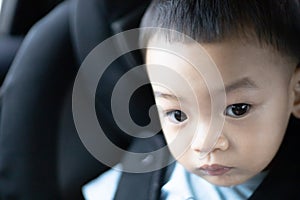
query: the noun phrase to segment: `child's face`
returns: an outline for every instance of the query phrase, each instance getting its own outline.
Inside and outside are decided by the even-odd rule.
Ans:
[[[217,65],[223,79],[226,90],[226,107],[220,115],[225,115],[225,123],[221,135],[213,149],[204,159],[198,159],[201,151],[201,141],[193,139],[196,134],[195,123],[202,128],[197,130],[207,130],[210,122],[210,113],[211,103],[209,94],[204,80],[191,65],[173,54],[156,50],[147,49],[146,63],[166,66],[187,80],[193,90],[199,103],[195,103],[193,94],[188,92],[178,78],[164,74],[164,78],[168,79],[172,85],[153,84],[156,103],[159,108],[160,119],[165,137],[173,156],[189,171],[216,185],[229,186],[239,184],[249,179],[266,168],[275,155],[283,139],[293,104],[293,90],[291,81],[293,74],[292,60],[284,58],[270,49],[235,41],[202,45]],[[156,72],[155,67],[147,67],[150,80],[157,82],[162,76]],[[196,44],[183,44],[180,48],[193,56],[200,56],[195,54]],[[184,134],[185,140],[176,141],[177,134]],[[178,149],[185,149],[184,153]]]

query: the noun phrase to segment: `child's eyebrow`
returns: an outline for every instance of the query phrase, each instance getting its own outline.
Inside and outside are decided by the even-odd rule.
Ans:
[[[253,89],[251,88],[257,89],[258,87],[253,80],[248,77],[243,77],[245,78],[239,79],[236,81],[225,86],[225,89],[226,93],[229,93],[237,89],[244,88],[248,88]]]
[[[154,96],[158,98],[162,98],[174,100],[178,100],[179,98],[174,95],[165,93],[158,91],[154,91]]]
[[[255,89],[259,88],[255,82],[251,79],[249,77],[246,77],[239,79],[227,85],[225,85],[225,89],[226,93],[229,93],[234,91],[235,90],[243,88],[250,89]],[[177,101],[181,99],[181,98],[176,96],[172,94],[166,93],[159,91],[154,91],[154,96],[158,98],[162,98],[166,99],[175,100]]]

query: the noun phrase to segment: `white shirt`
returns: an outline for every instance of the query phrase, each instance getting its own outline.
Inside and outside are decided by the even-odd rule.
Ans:
[[[263,172],[259,174],[242,184],[230,187],[226,187],[216,186],[208,182],[202,178],[196,175],[190,173],[185,170],[183,166],[178,163],[176,163],[175,167],[168,182],[162,187],[162,194],[161,199],[166,200],[233,200],[244,200],[249,198],[260,184],[263,180],[267,174],[267,172]],[[83,194],[86,200],[113,200],[115,194],[117,189],[118,183],[121,177],[122,172],[118,170],[114,169],[110,169],[91,182],[84,186],[82,189]],[[120,166],[117,167],[121,170]]]
[[[183,166],[177,163],[173,172],[169,180],[162,188],[162,199],[171,200],[193,200],[191,199],[198,200],[245,200],[249,198],[261,183],[267,174],[267,172],[262,172],[245,182],[236,186],[228,187],[217,186],[212,184],[208,182],[204,179],[196,175],[190,173],[185,170]]]
[[[99,176],[99,177],[93,180],[87,184],[83,186],[82,191],[83,195],[86,200],[113,200],[115,194],[117,189],[118,183],[121,177],[122,172],[119,170],[114,169],[116,168],[112,168]],[[116,167],[118,168],[122,167],[120,165]]]

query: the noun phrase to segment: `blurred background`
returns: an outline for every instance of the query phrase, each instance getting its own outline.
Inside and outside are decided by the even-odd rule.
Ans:
[[[83,199],[81,192],[81,187],[109,168],[96,160],[86,149],[80,140],[75,127],[72,114],[72,89],[76,74],[81,64],[90,51],[104,40],[113,35],[122,31],[138,27],[142,16],[151,0],[130,0],[126,1],[116,0],[0,0],[0,144],[0,200],[13,199],[52,199]],[[95,106],[99,122],[113,143],[124,149],[128,148],[132,138],[119,129],[114,122],[110,107],[110,99],[114,86],[121,76],[133,67],[142,63],[142,58],[139,52],[131,52],[121,57],[111,64],[99,82],[95,102]],[[130,101],[130,114],[137,124],[142,125],[149,123],[148,109],[154,102],[148,85],[142,87],[135,93]],[[138,75],[136,79],[143,79],[147,77]],[[117,162],[122,155],[113,159]],[[134,79],[127,84],[134,84]],[[118,48],[117,44],[114,48]]]

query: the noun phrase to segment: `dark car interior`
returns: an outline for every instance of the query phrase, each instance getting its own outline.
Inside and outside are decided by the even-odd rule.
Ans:
[[[49,12],[58,4],[63,0],[47,0],[42,2],[35,0],[12,0],[10,1],[4,0],[2,6],[2,11],[0,15],[0,31],[1,35],[0,40],[0,83],[2,84],[4,78],[23,39],[26,34],[32,26],[35,23]]]
[[[43,1],[33,0],[16,0],[14,5],[8,6],[13,13],[11,20],[4,23],[0,37],[0,79],[3,83],[0,90],[1,106],[0,141],[0,200],[13,199],[83,199],[81,191],[82,186],[109,168],[102,164],[88,152],[80,140],[75,127],[72,114],[72,88],[76,74],[81,64],[92,49],[109,37],[122,31],[138,27],[142,15],[150,1],[129,0],[125,2],[118,0],[47,0]],[[114,123],[112,114],[109,110],[111,93],[114,85],[122,75],[132,67],[142,63],[140,52],[133,52],[123,56],[111,65],[99,82],[105,89],[97,89],[95,105],[99,120],[113,142],[124,149],[128,147],[132,138],[121,131]],[[142,109],[146,109],[154,103],[148,86],[141,88],[141,95],[137,95],[132,104],[132,116],[141,124],[146,124],[149,119],[141,114]]]

